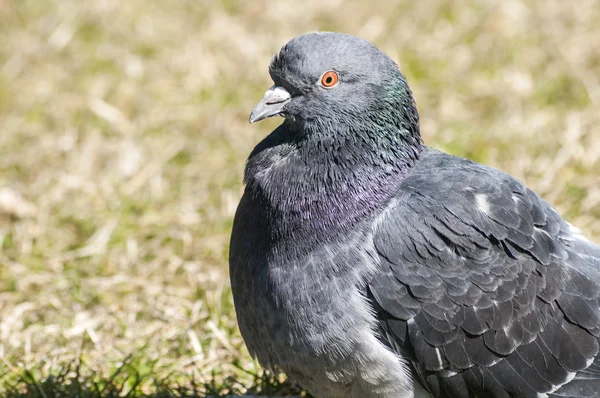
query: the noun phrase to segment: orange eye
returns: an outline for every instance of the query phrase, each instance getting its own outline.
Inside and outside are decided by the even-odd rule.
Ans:
[[[322,86],[326,88],[330,88],[335,86],[338,82],[338,74],[334,71],[326,71],[322,76],[320,81]]]

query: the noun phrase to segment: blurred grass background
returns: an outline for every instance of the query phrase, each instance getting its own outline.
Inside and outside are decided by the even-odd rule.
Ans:
[[[243,166],[250,149],[280,121],[274,119],[249,127],[246,116],[271,84],[266,70],[271,56],[292,36],[311,30],[338,30],[367,38],[393,57],[409,79],[420,109],[423,137],[429,145],[503,169],[525,181],[596,242],[600,237],[600,1],[587,0],[573,2],[530,0],[317,1],[155,0],[0,0],[0,395],[37,397],[66,396],[182,396],[245,391],[252,384],[255,392],[285,394],[291,387],[270,376],[261,376],[244,347],[236,327],[227,274],[227,250],[232,217],[240,195]]]

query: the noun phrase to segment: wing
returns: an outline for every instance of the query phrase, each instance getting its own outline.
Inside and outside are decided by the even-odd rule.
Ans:
[[[375,235],[375,246],[382,264],[378,274],[369,282],[369,296],[379,319],[381,339],[391,348],[409,359],[417,379],[435,397],[596,397],[600,388],[599,336],[600,332],[600,248],[580,236],[545,202],[529,189],[505,173],[462,159],[431,151],[403,184],[398,201],[380,220]]]

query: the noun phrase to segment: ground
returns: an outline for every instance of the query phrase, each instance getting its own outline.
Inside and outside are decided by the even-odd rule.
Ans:
[[[423,138],[434,147],[498,167],[526,182],[594,240],[600,241],[600,26],[600,1],[569,2],[532,0],[382,1],[325,1],[75,0],[0,0],[0,395],[39,397],[183,396],[247,391],[285,395],[292,388],[282,377],[263,376],[246,351],[236,326],[227,272],[228,242],[232,218],[242,190],[241,181],[245,159],[252,147],[280,121],[274,119],[250,126],[246,121],[251,110],[271,83],[267,71],[270,56],[291,37],[310,30],[337,30],[361,36],[377,44],[397,61],[411,83],[421,114]]]

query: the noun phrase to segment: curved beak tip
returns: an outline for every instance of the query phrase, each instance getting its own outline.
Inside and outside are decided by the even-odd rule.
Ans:
[[[279,115],[282,113],[284,105],[292,98],[288,91],[281,87],[274,85],[268,90],[266,92],[262,100],[258,103],[249,116],[249,123],[253,123],[273,116]]]
[[[249,123],[251,124],[255,122],[261,120],[258,117],[258,116],[254,110],[253,110],[250,115],[249,118]]]

